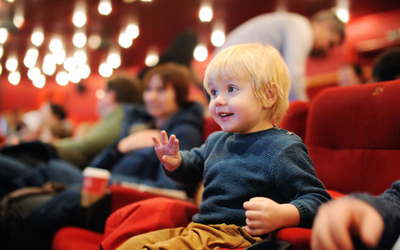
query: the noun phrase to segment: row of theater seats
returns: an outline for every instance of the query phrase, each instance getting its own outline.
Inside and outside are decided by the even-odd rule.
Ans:
[[[333,87],[325,90],[318,94],[311,104],[300,102],[293,102],[280,126],[299,135],[307,145],[310,156],[313,161],[317,175],[334,198],[353,192],[368,192],[375,195],[382,193],[385,189],[389,188],[392,182],[400,178],[400,168],[396,167],[400,159],[400,80],[388,82],[376,83],[343,88]],[[197,206],[192,203],[164,198],[152,199],[156,195],[118,186],[112,186],[112,211],[117,211],[108,219],[104,234],[82,229],[70,227],[63,228],[57,232],[53,240],[53,250],[60,250],[98,249],[101,241],[106,249],[111,249],[121,242],[135,234],[168,227],[183,226],[190,221],[192,215],[198,212]],[[311,230],[300,228],[285,228],[272,233],[272,237],[292,242],[294,250],[310,249]],[[205,129],[205,135],[219,129],[212,120],[206,120]],[[129,218],[133,211],[138,215],[133,218]],[[130,203],[144,199],[148,199],[139,203]],[[126,223],[116,231],[115,229],[122,223]]]

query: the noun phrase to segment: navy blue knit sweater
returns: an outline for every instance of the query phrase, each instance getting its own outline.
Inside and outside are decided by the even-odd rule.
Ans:
[[[203,202],[199,206],[200,212],[193,217],[194,222],[205,224],[219,224],[223,223],[244,226],[246,218],[243,203],[254,197],[267,197],[279,203],[290,203],[296,206],[300,212],[301,218],[299,227],[311,227],[319,205],[331,198],[320,181],[316,176],[311,159],[309,158],[307,149],[299,137],[285,130],[275,127],[270,129],[248,134],[239,134],[223,132],[217,132],[210,135],[205,144],[190,151],[181,151],[182,162],[178,169],[172,172],[165,171],[168,176],[180,182],[187,183],[195,183],[204,178]]]

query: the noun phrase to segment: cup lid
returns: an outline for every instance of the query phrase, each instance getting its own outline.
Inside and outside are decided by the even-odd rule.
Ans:
[[[83,172],[83,176],[92,177],[102,178],[106,178],[109,179],[111,174],[110,173],[108,170],[97,168],[90,167],[86,167]]]

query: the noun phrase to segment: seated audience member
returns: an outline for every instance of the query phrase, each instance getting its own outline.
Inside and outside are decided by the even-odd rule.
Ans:
[[[339,68],[338,73],[338,78],[339,86],[344,86],[342,87],[348,86],[352,86],[362,84],[366,82],[362,69],[358,64],[354,63],[346,63]]]
[[[312,234],[312,240],[311,245],[313,250],[326,249],[338,250],[347,249],[380,249],[378,250],[400,249],[400,180],[393,183],[391,188],[387,190],[382,194],[376,197],[365,193],[354,194],[325,204],[320,207],[314,222]]]
[[[374,63],[372,75],[374,82],[388,81],[398,79],[400,79],[400,48],[396,48],[392,49],[389,49],[383,52],[379,55],[377,57]]]
[[[290,86],[290,79],[288,71],[278,51],[271,47],[265,47],[260,44],[230,46],[215,56],[205,71],[204,86],[211,98],[209,106],[210,112],[215,121],[220,125],[223,131],[211,134],[203,145],[190,151],[179,150],[181,137],[172,134],[168,140],[166,131],[161,131],[161,139],[153,137],[156,153],[162,163],[165,174],[176,181],[191,184],[204,180],[203,202],[199,205],[200,212],[193,217],[193,221],[185,228],[166,229],[135,236],[124,242],[118,249],[198,249],[243,248],[261,240],[260,236],[264,235],[279,228],[293,226],[310,227],[319,205],[329,200],[330,196],[316,176],[305,146],[299,137],[272,124],[272,119],[278,122],[282,119],[289,104],[288,97]]]
[[[190,30],[186,30],[176,36],[174,40],[160,58],[156,66],[167,63],[174,63],[188,67],[189,71],[190,71],[191,81],[192,82],[189,87],[189,99],[197,102],[201,104],[206,108],[208,104],[208,99],[203,90],[201,80],[200,82],[199,77],[196,73],[191,64],[192,63],[194,50],[198,43],[198,39],[197,35],[194,31]],[[142,79],[144,75],[151,67],[146,67],[139,73],[138,77]]]
[[[16,144],[28,141],[36,140],[40,140],[44,142],[50,143],[58,139],[65,138],[71,136],[73,128],[71,123],[67,119],[67,114],[64,108],[60,105],[50,102],[43,103],[38,111],[38,128],[35,130],[28,130],[32,125],[28,126],[24,132],[19,134],[19,136],[13,139],[13,144]]]
[[[117,76],[107,80],[106,92],[104,98],[100,99],[98,103],[98,112],[101,118],[94,126],[92,126],[89,132],[79,140],[75,138],[66,138],[55,141],[53,145],[55,146],[59,158],[66,160],[73,164],[82,168],[87,166],[94,156],[101,152],[104,147],[118,139],[123,117],[123,110],[121,104],[128,103],[141,103],[141,92],[139,82],[124,76]]]
[[[117,182],[123,181],[149,185],[155,187],[169,188],[187,190],[190,196],[189,190],[193,191],[193,187],[188,187],[172,181],[166,178],[159,167],[149,167],[143,168],[143,166],[158,166],[159,162],[153,148],[153,142],[151,138],[154,135],[159,137],[162,129],[181,136],[181,148],[188,149],[201,145],[202,141],[203,109],[200,104],[188,101],[190,79],[187,67],[173,63],[166,63],[157,66],[147,71],[143,79],[143,100],[146,107],[141,107],[133,105],[128,105],[124,106],[125,114],[122,127],[121,140],[107,148],[92,161],[91,166],[111,170],[112,174],[112,181]]]
[[[197,185],[184,185],[169,179],[163,173],[153,147],[152,136],[160,137],[160,131],[165,130],[180,136],[182,148],[188,150],[202,144],[203,107],[199,104],[187,101],[190,81],[189,73],[186,67],[168,63],[150,69],[143,78],[144,89],[143,94],[144,107],[140,105],[122,105],[125,113],[121,131],[121,140],[109,146],[94,159],[90,165],[94,167],[110,169],[111,175],[110,183],[127,183],[140,184],[160,188],[177,189],[186,191],[188,195],[192,194]],[[9,249],[22,249],[29,246],[30,249],[39,249],[43,240],[42,236],[52,232],[64,225],[83,226],[84,220],[80,205],[80,192],[82,180],[82,173],[72,165],[51,162],[46,165],[36,167],[32,169],[14,164],[10,164],[11,160],[3,157],[0,161],[0,185],[9,182],[8,188],[21,188],[27,186],[40,186],[49,180],[57,181],[69,185],[67,189],[56,194],[45,194],[28,197],[15,202],[9,210],[5,232],[11,245]],[[21,169],[15,176],[11,177],[7,167],[12,170]],[[7,182],[2,181],[7,173],[9,178]]]
[[[26,122],[24,122],[23,118],[23,114],[19,108],[15,109],[14,109],[12,113],[12,117],[10,123],[9,132],[17,134],[19,134],[23,131],[27,129],[27,126]]]
[[[47,108],[46,117],[45,115],[44,123],[40,132],[39,138],[41,141],[51,143],[58,139],[69,137],[72,135],[72,125],[67,119],[67,114],[65,110],[62,106],[52,103],[48,103]]]

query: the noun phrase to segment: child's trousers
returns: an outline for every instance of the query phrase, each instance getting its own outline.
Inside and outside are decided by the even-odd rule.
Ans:
[[[191,222],[186,228],[182,227],[171,229],[160,230],[135,236],[131,238],[121,245],[117,250],[155,249],[172,250],[188,249],[197,250],[209,250],[223,248],[235,249],[236,248],[245,248],[261,240],[261,238],[252,236],[239,226],[222,224],[214,225],[207,225]]]

